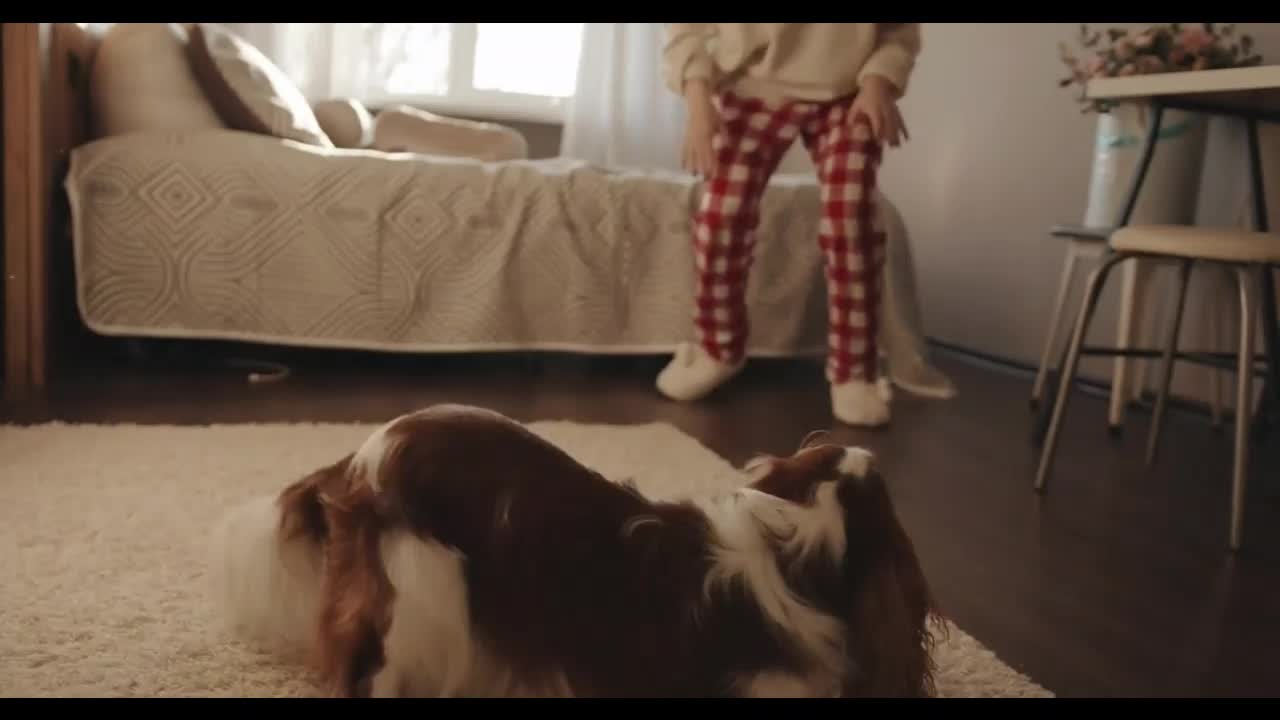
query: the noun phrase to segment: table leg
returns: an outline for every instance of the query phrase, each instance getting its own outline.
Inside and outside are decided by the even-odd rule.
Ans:
[[[1131,260],[1126,265],[1123,279],[1117,342],[1119,349],[1128,349],[1133,346],[1137,331],[1144,319],[1146,308],[1144,301],[1151,271],[1149,267],[1140,267],[1142,260]],[[1128,225],[1136,208],[1140,193],[1152,161],[1163,119],[1164,108],[1158,101],[1150,104],[1151,118],[1144,141],[1142,152],[1130,183],[1122,210],[1114,227],[1119,228]],[[1119,430],[1123,421],[1123,411],[1129,400],[1129,384],[1133,365],[1144,361],[1117,356],[1113,363],[1113,378],[1111,390],[1111,400],[1108,417],[1110,429],[1114,432]]]
[[[1122,277],[1117,328],[1116,347],[1120,349],[1132,349],[1140,336],[1139,329],[1147,318],[1148,305],[1146,301],[1153,269],[1148,261],[1135,258],[1127,261],[1122,269]],[[1135,372],[1146,361],[1139,358],[1128,358],[1121,356],[1114,359],[1108,422],[1112,433],[1121,431],[1125,410],[1134,396]]]
[[[1151,119],[1144,141],[1142,153],[1127,191],[1126,199],[1116,223],[1116,228],[1124,227],[1128,224],[1135,210],[1141,189],[1152,161],[1163,119],[1164,109],[1160,103],[1154,102],[1150,104]]]
[[[1267,374],[1263,383],[1263,391],[1254,420],[1254,431],[1264,432],[1269,428],[1271,419],[1280,409],[1280,321],[1278,314],[1273,269],[1268,268],[1262,274],[1260,292],[1265,353],[1267,360]],[[1247,134],[1254,226],[1256,231],[1269,232],[1269,222],[1263,169],[1261,159],[1258,120],[1250,118],[1247,122]]]

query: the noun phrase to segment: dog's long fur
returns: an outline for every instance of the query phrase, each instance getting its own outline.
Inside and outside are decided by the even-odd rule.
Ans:
[[[936,609],[910,541],[896,517],[882,478],[867,452],[808,441],[791,457],[762,459],[750,465],[751,484],[724,496],[689,502],[652,502],[628,484],[609,481],[514,421],[486,410],[444,404],[398,418],[374,433],[352,454],[231,515],[215,548],[215,576],[229,619],[245,636],[312,659],[328,693],[340,696],[872,696],[919,697],[932,695]]]

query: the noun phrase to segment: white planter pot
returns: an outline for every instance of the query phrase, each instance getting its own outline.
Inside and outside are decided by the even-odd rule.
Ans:
[[[1192,224],[1195,218],[1206,139],[1207,123],[1203,115],[1165,109],[1155,152],[1131,220],[1131,224]],[[1094,227],[1114,225],[1118,219],[1144,144],[1152,113],[1145,105],[1125,103],[1099,115],[1085,224]]]

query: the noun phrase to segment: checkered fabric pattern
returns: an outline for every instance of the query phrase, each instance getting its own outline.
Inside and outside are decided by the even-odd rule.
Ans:
[[[817,167],[823,213],[818,240],[825,257],[828,302],[829,344],[825,376],[834,383],[877,379],[877,337],[881,271],[885,255],[885,237],[873,200],[882,148],[874,138],[865,115],[849,120],[850,98],[828,103],[790,103],[780,108],[725,92],[716,99],[721,118],[720,130],[712,141],[717,164],[706,182],[693,230],[697,282],[694,321],[700,343],[715,359],[733,363],[743,356],[749,331],[745,294],[751,265],[761,196],[785,152],[799,135]]]

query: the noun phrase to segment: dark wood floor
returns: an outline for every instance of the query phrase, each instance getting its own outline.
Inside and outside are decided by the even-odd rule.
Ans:
[[[1280,462],[1273,446],[1258,452],[1250,495],[1245,550],[1233,557],[1225,551],[1231,432],[1213,432],[1203,417],[1174,413],[1157,469],[1145,471],[1141,461],[1147,416],[1133,412],[1120,439],[1106,433],[1104,401],[1081,394],[1072,407],[1056,474],[1044,498],[1030,491],[1035,454],[1030,442],[1029,379],[946,355],[939,360],[958,382],[962,394],[950,403],[899,397],[893,427],[876,433],[835,428],[835,439],[867,445],[880,453],[903,519],[914,538],[939,597],[956,622],[1014,666],[1062,696],[1272,696],[1280,693],[1280,668],[1273,660],[1280,638]],[[735,463],[757,452],[788,453],[809,430],[832,427],[826,388],[816,363],[758,362],[724,392],[697,406],[664,402],[651,387],[660,359],[614,360],[482,358],[382,359],[329,355],[295,368],[294,376],[278,384],[248,386],[239,372],[171,368],[103,370],[63,382],[41,401],[3,407],[0,420],[201,424],[255,421],[379,421],[430,403],[449,401],[485,405],[523,420],[556,419],[614,423],[670,421]]]

